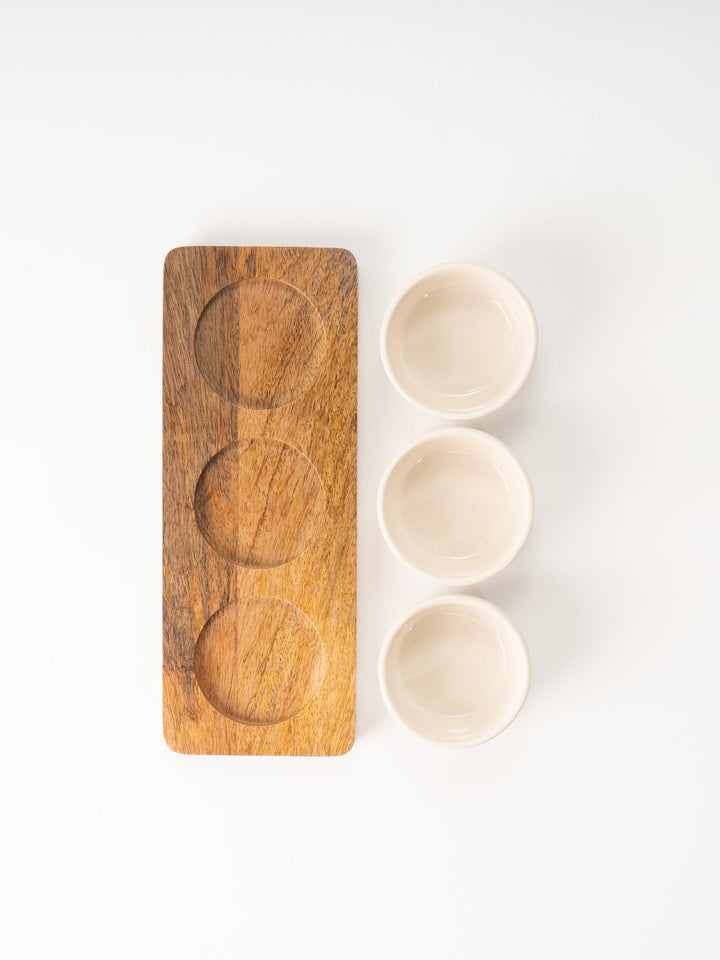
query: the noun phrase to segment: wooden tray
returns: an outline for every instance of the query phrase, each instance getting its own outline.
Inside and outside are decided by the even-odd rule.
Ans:
[[[348,751],[354,739],[356,562],[357,267],[350,252],[338,249],[251,247],[188,247],[171,250],[164,265],[164,607],[163,704],[165,738],[172,749],[185,753],[224,754],[337,755]]]

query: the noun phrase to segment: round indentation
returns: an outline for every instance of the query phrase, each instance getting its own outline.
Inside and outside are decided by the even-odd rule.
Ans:
[[[322,482],[313,465],[304,454],[284,442],[257,438],[238,441],[224,448],[205,467],[196,487],[194,504],[197,523],[204,538],[225,559],[242,566],[261,568],[275,567],[293,560],[305,551],[324,524],[325,502]]]
[[[233,404],[251,409],[269,409],[283,406],[293,401],[307,391],[317,377],[326,353],[326,338],[324,324],[315,305],[295,287],[284,282],[268,278],[255,278],[237,281],[223,288],[210,300],[201,313],[195,333],[195,355],[202,374],[216,393]]]
[[[269,725],[289,720],[300,712],[316,694],[324,675],[324,650],[316,629],[307,616],[291,603],[273,597],[246,597],[221,608],[208,620],[200,634],[195,649],[194,662],[196,679],[205,697],[214,708],[232,720],[250,725]]]

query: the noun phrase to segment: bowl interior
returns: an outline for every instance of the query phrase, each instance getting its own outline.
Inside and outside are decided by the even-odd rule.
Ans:
[[[424,407],[453,418],[469,418],[489,412],[508,400],[522,385],[532,365],[537,339],[533,312],[525,297],[511,281],[492,270],[472,264],[456,264],[434,269],[421,277],[396,303],[387,320],[384,347],[389,371],[403,393]]]
[[[391,710],[403,724],[422,737],[446,746],[470,746],[484,742],[502,731],[514,718],[523,704],[529,684],[529,662],[522,638],[500,610],[487,602],[469,596],[445,599],[410,615],[390,640],[381,667],[383,690]]]
[[[415,569],[450,583],[460,584],[475,582],[500,571],[515,557],[526,539],[532,521],[532,496],[528,480],[522,468],[506,446],[488,434],[468,428],[455,428],[426,436],[402,455],[391,470],[381,491],[380,504],[381,521],[390,545],[403,560]]]

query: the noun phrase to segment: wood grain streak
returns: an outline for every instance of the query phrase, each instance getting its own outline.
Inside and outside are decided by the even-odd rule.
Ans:
[[[172,749],[187,753],[303,755],[334,755],[346,752],[353,743],[355,703],[357,271],[352,254],[339,249],[190,247],[173,250],[166,259],[164,284],[163,447],[164,584],[163,707],[165,738]]]

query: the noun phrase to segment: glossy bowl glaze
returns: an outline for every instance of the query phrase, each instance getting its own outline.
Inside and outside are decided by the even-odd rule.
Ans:
[[[422,274],[392,303],[385,316],[381,336],[381,355],[387,374],[399,392],[410,401],[428,412],[451,419],[471,419],[498,409],[520,390],[532,367],[537,347],[537,327],[532,307],[517,286],[497,271],[471,263],[456,263],[435,267]]]
[[[422,603],[411,609],[390,631],[381,650],[379,665],[379,679],[383,697],[390,712],[402,726],[424,739],[442,747],[455,748],[475,746],[490,740],[506,728],[518,714],[526,698],[530,681],[529,659],[523,639],[505,614],[493,604],[473,596],[442,596]]]
[[[427,434],[406,448],[388,469],[381,482],[378,495],[378,518],[386,541],[395,554],[412,569],[452,585],[465,585],[481,581],[499,572],[513,560],[525,542],[532,522],[533,508],[532,490],[525,471],[505,444],[489,434],[471,428],[454,427]]]

